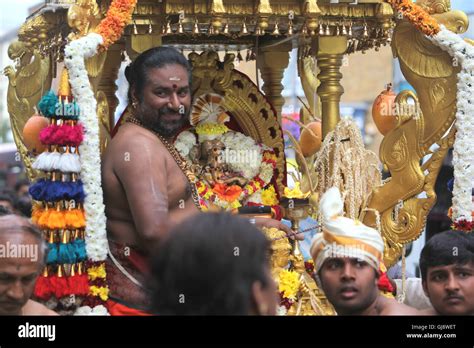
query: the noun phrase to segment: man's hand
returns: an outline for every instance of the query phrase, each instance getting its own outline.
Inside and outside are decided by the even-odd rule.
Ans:
[[[298,234],[289,227],[280,221],[272,219],[259,217],[255,217],[255,222],[256,226],[260,228],[264,227],[271,228],[276,228],[285,232],[286,232],[288,237],[292,239],[300,240],[304,240],[304,235],[302,234]]]

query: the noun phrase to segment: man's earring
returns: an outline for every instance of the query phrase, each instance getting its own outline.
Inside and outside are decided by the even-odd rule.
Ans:
[[[135,109],[139,108],[138,107],[138,101],[136,99],[132,99],[132,107]]]

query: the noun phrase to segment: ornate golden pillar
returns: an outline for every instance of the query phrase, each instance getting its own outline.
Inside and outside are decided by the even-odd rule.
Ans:
[[[291,44],[286,45],[280,45],[276,47],[266,48],[262,48],[259,53],[258,60],[258,69],[260,70],[261,76],[264,82],[262,89],[266,96],[270,101],[276,110],[279,122],[281,123],[281,116],[282,108],[285,102],[285,101],[281,94],[283,90],[282,80],[284,71],[287,67],[289,62],[289,52],[291,49]]]
[[[347,38],[344,36],[322,36],[314,39],[313,44],[314,50],[317,60],[317,64],[320,71],[318,77],[320,84],[316,91],[321,100],[322,118],[322,132],[324,138],[328,132],[332,131],[340,120],[340,100],[344,90],[340,82],[343,76],[340,70],[342,63],[343,56],[347,48]]]

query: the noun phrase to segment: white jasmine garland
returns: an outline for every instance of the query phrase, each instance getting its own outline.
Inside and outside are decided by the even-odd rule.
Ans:
[[[103,193],[101,185],[100,137],[97,111],[97,102],[92,90],[84,60],[97,54],[99,45],[103,43],[102,36],[92,32],[86,36],[73,41],[66,45],[64,62],[69,72],[69,80],[72,92],[80,111],[80,119],[84,127],[84,139],[80,147],[81,176],[85,194],[84,207],[86,223],[85,234],[86,250],[89,259],[93,261],[106,261],[108,249],[106,229],[105,207],[103,201]],[[100,305],[94,307],[84,306],[77,309],[75,314],[82,315],[109,315],[106,307]]]
[[[442,49],[448,52],[462,68],[458,76],[457,92],[456,133],[453,152],[454,181],[453,192],[453,221],[463,220],[472,221],[471,213],[474,209],[472,202],[472,192],[474,173],[474,47],[463,40],[461,37],[442,26],[440,32],[432,37],[432,41]]]
[[[189,159],[188,156],[190,151],[196,144],[196,138],[194,134],[188,131],[184,131],[179,134],[174,144],[175,147],[181,155],[181,156],[187,160]]]
[[[259,173],[263,157],[263,152],[261,147],[250,137],[238,132],[227,132],[219,139],[225,144],[227,153],[246,154],[249,156],[242,156],[242,161],[235,161],[227,162],[232,170],[240,174],[248,180],[252,179]]]
[[[84,60],[97,54],[99,45],[104,41],[101,35],[95,33],[91,33],[86,36],[71,42],[66,46],[64,62],[68,70],[72,92],[81,113],[80,119],[84,127],[84,140],[79,149],[81,154],[80,158],[82,167],[81,178],[83,182],[85,194],[84,208],[87,223],[85,239],[87,255],[93,261],[104,261],[107,256],[107,245],[105,208],[103,201],[103,193],[101,185],[100,148],[99,124],[96,111],[97,103],[92,90]]]

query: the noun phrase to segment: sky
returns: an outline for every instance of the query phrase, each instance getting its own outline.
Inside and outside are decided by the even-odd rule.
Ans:
[[[36,4],[43,3],[43,1],[35,0],[0,0],[0,33],[8,32],[8,31],[19,27],[25,20],[28,15],[28,9]]]

